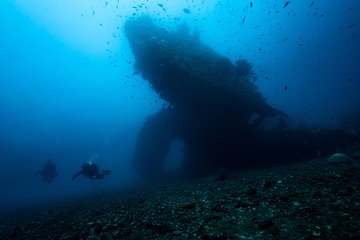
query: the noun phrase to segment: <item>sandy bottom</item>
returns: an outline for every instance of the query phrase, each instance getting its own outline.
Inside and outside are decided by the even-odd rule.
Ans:
[[[317,159],[296,164],[243,173],[222,174],[200,179],[190,179],[166,184],[138,187],[134,190],[109,192],[94,196],[61,203],[51,207],[45,207],[39,212],[34,212],[5,219],[0,221],[0,239],[197,239],[349,239],[360,239],[360,159],[347,162],[330,163],[325,159]]]

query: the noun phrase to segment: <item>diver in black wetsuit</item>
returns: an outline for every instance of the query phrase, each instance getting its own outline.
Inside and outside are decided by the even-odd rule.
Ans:
[[[101,173],[97,164],[91,162],[87,162],[83,164],[81,170],[75,174],[72,178],[72,180],[75,180],[78,176],[83,175],[87,177],[92,180],[95,179],[103,179],[105,176],[110,174],[112,172],[109,170],[103,170]]]
[[[40,174],[42,178],[42,182],[45,182],[52,183],[55,177],[56,177],[58,173],[57,173],[55,164],[52,161],[52,159],[48,159],[46,163],[45,164],[42,169],[38,170],[32,177],[33,178]]]

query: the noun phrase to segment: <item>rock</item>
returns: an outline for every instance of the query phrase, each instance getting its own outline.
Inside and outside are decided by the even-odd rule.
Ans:
[[[192,209],[196,206],[196,202],[194,201],[190,201],[192,202],[188,202],[182,205],[181,208],[184,209]]]
[[[268,219],[267,220],[263,220],[258,222],[257,224],[257,228],[260,230],[264,230],[270,227],[273,227],[275,224],[272,220]]]
[[[252,196],[256,194],[257,192],[256,188],[252,187],[251,187],[246,191],[246,195],[248,196]]]
[[[178,236],[182,235],[182,231],[178,230],[176,230],[172,233],[176,236]]]
[[[334,163],[342,163],[349,162],[351,160],[347,155],[340,153],[336,153],[332,155],[328,158],[328,160],[329,162]]]

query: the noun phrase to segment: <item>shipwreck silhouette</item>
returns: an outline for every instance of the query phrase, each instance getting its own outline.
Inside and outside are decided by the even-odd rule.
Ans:
[[[134,165],[139,175],[145,178],[158,177],[164,174],[162,167],[172,139],[181,139],[184,143],[184,160],[181,172],[194,174],[211,172],[220,169],[237,169],[249,166],[268,164],[275,162],[279,162],[299,160],[330,152],[347,136],[341,133],[327,130],[322,131],[284,130],[285,126],[282,117],[286,117],[285,113],[267,103],[252,80],[255,76],[249,63],[242,58],[233,63],[227,58],[218,54],[200,41],[197,34],[190,34],[186,25],[182,25],[175,31],[168,31],[158,27],[148,15],[138,18],[128,20],[125,25],[125,32],[136,60],[135,68],[151,86],[169,105],[147,119],[138,137],[134,160]],[[270,131],[259,130],[258,127],[266,117],[276,117],[280,119],[278,127]],[[329,135],[334,137],[329,139]]]

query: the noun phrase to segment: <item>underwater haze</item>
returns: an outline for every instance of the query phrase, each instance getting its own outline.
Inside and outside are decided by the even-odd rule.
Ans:
[[[1,0],[0,5],[0,20],[2,25],[0,44],[0,213],[10,212],[40,203],[44,203],[125,186],[139,180],[132,163],[137,136],[147,117],[157,112],[166,104],[134,68],[135,59],[124,31],[124,24],[127,19],[147,15],[156,20],[156,24],[168,30],[173,30],[183,23],[187,24],[191,32],[198,31],[200,41],[233,62],[240,58],[246,59],[252,65],[255,76],[253,80],[269,104],[287,113],[290,126],[308,126],[316,128],[334,128],[360,131],[360,37],[360,3],[355,0],[253,0],[191,0],[181,1],[157,0]],[[80,170],[82,164],[92,158],[101,168],[113,171],[102,180],[90,180],[83,176],[71,181],[71,177]],[[32,178],[33,174],[43,167],[48,158],[56,164],[58,174],[52,183],[42,182],[39,176]]]

